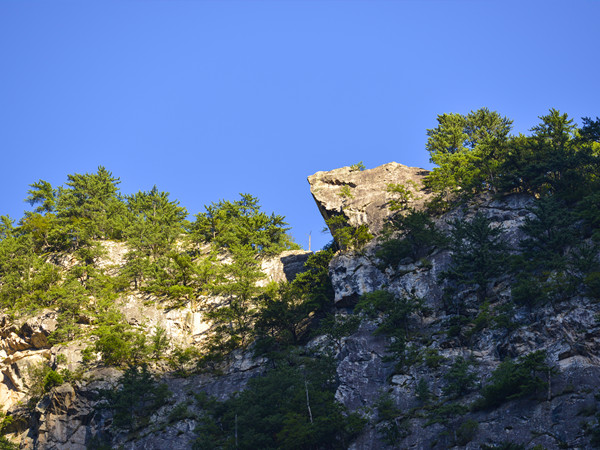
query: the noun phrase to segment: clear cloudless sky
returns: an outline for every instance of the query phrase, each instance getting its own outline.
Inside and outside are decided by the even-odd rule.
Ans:
[[[258,197],[265,211],[285,215],[295,240],[306,248],[311,231],[314,250],[331,239],[321,232],[324,223],[311,196],[306,177],[318,171],[329,170],[363,161],[367,169],[392,161],[431,169],[425,146],[427,129],[436,127],[436,115],[448,112],[466,113],[485,106],[515,120],[514,131],[526,133],[552,107],[575,118],[600,116],[600,0],[342,1],[182,1],[172,0],[0,1],[0,213],[19,219],[28,205],[23,202],[30,184],[42,178],[57,186],[65,183],[68,174],[94,172],[101,164],[121,179],[121,192],[128,194],[154,187],[167,191],[194,215],[218,199],[234,199],[246,192]]]

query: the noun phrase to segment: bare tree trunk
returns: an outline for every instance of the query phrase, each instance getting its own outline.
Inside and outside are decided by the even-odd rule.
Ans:
[[[309,399],[309,395],[308,391],[307,382],[305,378],[305,386],[307,405],[308,410],[311,426],[313,423],[313,418],[310,405]]]
[[[238,416],[236,412],[235,417],[235,447],[238,448]]]

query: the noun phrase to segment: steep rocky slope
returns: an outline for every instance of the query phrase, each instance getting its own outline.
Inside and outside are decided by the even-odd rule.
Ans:
[[[309,176],[310,189],[325,220],[342,214],[351,226],[367,225],[377,237],[361,249],[338,252],[329,265],[339,320],[357,315],[356,305],[365,294],[384,291],[399,299],[418,300],[420,306],[406,316],[407,341],[402,348],[403,364],[398,361],[398,337],[379,332],[386,318],[385,311],[375,315],[362,312],[360,325],[333,345],[338,385],[335,398],[351,412],[357,412],[366,420],[362,432],[349,447],[355,449],[407,448],[422,449],[469,448],[591,448],[600,400],[596,396],[600,380],[600,305],[593,299],[577,292],[535,307],[511,305],[512,275],[502,273],[489,279],[489,300],[482,305],[473,286],[463,286],[452,294],[465,306],[462,315],[452,310],[447,294],[448,283],[440,277],[453,263],[453,251],[442,245],[432,246],[425,257],[384,264],[380,254],[384,225],[391,215],[390,200],[398,199],[388,188],[390,184],[405,185],[411,192],[402,208],[423,209],[431,194],[423,189],[424,170],[392,163],[363,172],[344,168]],[[234,352],[220,374],[197,373],[180,378],[157,364],[156,369],[171,393],[168,401],[153,413],[147,426],[135,434],[114,431],[111,411],[99,408],[105,390],[115,389],[123,371],[99,366],[79,374],[71,381],[52,388],[36,405],[25,405],[32,382],[28,369],[46,360],[56,369],[67,368],[75,374],[81,366],[83,342],[52,346],[47,339],[56,325],[56,313],[50,310],[20,322],[5,316],[0,319],[3,382],[0,386],[1,405],[14,418],[4,431],[23,448],[80,449],[103,445],[136,449],[191,449],[201,411],[192,398],[200,390],[219,399],[227,398],[265,370],[265,359],[252,357],[252,353]],[[438,230],[448,233],[454,220],[466,222],[484,216],[494,228],[502,229],[501,239],[514,255],[525,236],[521,227],[532,214],[533,198],[523,194],[494,198],[484,196],[432,218]],[[145,294],[135,293],[121,299],[121,307],[129,322],[150,331],[158,325],[166,329],[173,345],[199,342],[208,324],[191,302],[180,308],[164,309]],[[535,353],[543,350],[545,371],[531,370],[530,375],[541,382],[533,394],[481,406],[482,390],[491,383],[502,363]],[[299,251],[286,253],[262,264],[268,280],[289,280],[299,271],[308,254]],[[109,243],[106,267],[122,264],[124,250],[119,244]],[[305,346],[315,348],[328,342],[324,336],[314,336]],[[349,186],[351,196],[339,194],[343,186]],[[452,382],[465,389],[453,389]]]
[[[356,449],[397,448],[475,448],[512,443],[528,448],[590,448],[590,439],[584,423],[595,423],[593,416],[598,407],[597,392],[600,380],[599,351],[600,327],[598,321],[600,306],[592,299],[578,295],[562,298],[560,302],[539,306],[534,309],[519,306],[510,312],[511,327],[477,323],[477,317],[484,317],[477,309],[473,289],[454,294],[471,306],[474,319],[464,325],[460,333],[448,334],[452,316],[444,298],[444,285],[439,276],[448,268],[452,255],[448,249],[436,249],[424,259],[384,268],[376,254],[379,246],[375,240],[359,251],[338,254],[329,265],[337,301],[341,304],[353,304],[361,295],[381,289],[395,294],[399,298],[415,297],[423,300],[425,309],[410,316],[413,344],[419,355],[410,367],[399,370],[386,360],[386,339],[374,334],[378,322],[364,321],[358,331],[347,338],[338,355],[338,374],[340,381],[337,398],[351,410],[363,408],[371,419],[364,434],[351,446]],[[546,351],[546,361],[553,371],[542,375],[548,387],[527,399],[509,400],[495,408],[469,410],[501,361],[526,355],[539,350]],[[499,198],[483,197],[435,218],[435,223],[440,230],[448,230],[452,221],[457,219],[469,221],[478,213],[489,219],[492,227],[501,227],[508,248],[516,252],[524,234],[520,228],[529,216],[534,199],[525,195],[512,195]],[[469,359],[476,383],[468,392],[456,399],[444,394],[452,364],[459,357]],[[511,299],[511,286],[507,275],[491,279],[494,300],[483,313],[499,314]],[[320,179],[336,178],[338,185],[353,181],[356,175],[342,176],[344,169],[318,175]],[[418,382],[424,379],[432,397],[440,399],[428,405],[418,398]],[[369,207],[375,211],[384,211],[385,199],[379,192],[370,196]],[[377,410],[383,395],[396,409],[396,413],[386,417]],[[465,407],[440,415],[435,413],[451,402]],[[381,213],[374,219],[373,230],[378,230],[386,215]],[[325,198],[320,206],[321,212],[335,209]],[[377,168],[362,175],[367,180],[383,168]],[[311,187],[319,189],[312,178]]]
[[[49,310],[30,318],[14,321],[7,315],[0,316],[1,356],[0,369],[4,378],[0,387],[0,406],[12,418],[3,431],[22,448],[51,449],[84,449],[109,443],[114,446],[125,445],[129,448],[162,449],[190,449],[195,437],[194,407],[191,403],[185,419],[176,421],[169,417],[176,405],[187,404],[194,393],[202,391],[221,400],[242,389],[249,379],[261,373],[264,360],[251,358],[251,354],[237,351],[232,354],[222,375],[196,374],[184,378],[166,375],[160,377],[170,393],[167,403],[150,418],[151,425],[133,436],[125,432],[115,434],[111,425],[113,420],[110,410],[97,407],[107,400],[104,392],[116,389],[124,370],[108,367],[82,366],[82,352],[90,342],[78,341],[60,345],[52,345],[48,338],[57,325],[57,312]],[[191,345],[202,340],[209,325],[194,303],[190,302],[178,308],[169,308],[147,293],[135,292],[118,300],[119,308],[130,323],[151,333],[158,325],[165,330],[171,348]],[[292,280],[302,267],[310,253],[305,251],[287,251],[277,256],[263,261],[262,268],[265,277],[261,282]],[[32,391],[40,382],[34,373],[41,365],[48,365],[58,372],[67,368],[73,375],[74,380],[53,388],[34,405],[27,402]],[[106,255],[98,265],[118,270],[126,250],[123,244],[105,241]],[[154,369],[163,374],[167,368],[159,365]],[[61,259],[60,263],[68,267],[70,261]]]

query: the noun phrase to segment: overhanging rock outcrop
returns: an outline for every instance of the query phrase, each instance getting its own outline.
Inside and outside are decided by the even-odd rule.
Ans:
[[[427,201],[431,195],[423,186],[424,177],[428,174],[427,170],[414,167],[410,167],[394,162],[366,170],[354,170],[350,167],[345,167],[325,172],[321,171],[309,176],[308,180],[312,194],[325,221],[337,215],[343,215],[351,226],[357,227],[364,224],[368,225],[370,232],[374,234],[380,233],[386,220],[390,215],[390,201],[398,199],[398,195],[388,190],[389,184],[400,184],[410,191],[406,206],[417,208],[421,207]]]

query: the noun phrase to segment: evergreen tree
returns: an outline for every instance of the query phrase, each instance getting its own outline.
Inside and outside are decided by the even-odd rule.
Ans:
[[[145,364],[140,367],[130,365],[119,381],[119,388],[113,391],[105,391],[104,393],[108,400],[108,407],[113,410],[114,416],[114,425],[120,428],[130,431],[134,431],[148,424],[151,415],[161,406],[166,402],[167,398],[170,394],[166,385],[157,383]]]
[[[127,208],[130,214],[129,223],[123,232],[129,244],[139,256],[147,256],[154,260],[170,251],[178,238],[183,234],[187,212],[185,208],[179,206],[179,202],[169,200],[169,193],[159,191],[155,185],[150,192],[140,192],[126,197]]]
[[[529,272],[537,272],[564,269],[566,261],[564,257],[569,246],[578,239],[574,228],[574,219],[568,208],[557,197],[551,196],[538,199],[530,211],[534,217],[527,217],[521,229],[528,236],[519,243],[522,253],[522,258]]]
[[[40,180],[30,185],[32,189],[28,190],[28,196],[25,200],[32,206],[39,204],[34,211],[38,213],[49,213],[55,210],[54,209],[56,204],[56,192],[48,181]]]
[[[430,154],[430,160],[438,166],[427,176],[426,185],[446,197],[451,194],[468,194],[486,189],[496,190],[497,178],[503,154],[502,149],[507,140],[513,122],[505,117],[501,117],[497,112],[490,112],[486,107],[476,111],[472,111],[466,116],[454,113],[438,115],[438,124],[436,128],[427,130],[428,139],[426,147]]]
[[[386,233],[383,237],[380,248],[377,252],[378,258],[381,258],[386,266],[395,266],[400,263],[403,259],[408,258],[414,261],[427,255],[435,247],[444,243],[443,235],[437,229],[429,214],[424,211],[410,210],[405,214],[397,214],[391,217],[386,226]],[[399,236],[395,234],[399,232]]]
[[[459,286],[475,286],[479,302],[483,302],[488,294],[488,283],[490,279],[497,277],[506,270],[507,247],[502,238],[503,230],[499,227],[492,227],[490,219],[479,213],[469,222],[457,220],[451,223],[450,238],[450,248],[452,252],[452,261],[448,269],[442,274],[442,278],[452,283],[447,289],[447,294],[454,297]]]
[[[229,249],[235,246],[249,246],[256,254],[265,255],[277,254],[284,250],[299,248],[291,239],[287,232],[289,230],[283,216],[272,214],[270,216],[261,211],[258,199],[248,194],[241,194],[241,199],[233,202],[222,200],[209,206],[205,206],[206,212],[197,214],[196,220],[192,226],[192,235],[194,240],[199,243],[208,242],[218,249]]]
[[[256,299],[262,290],[256,283],[264,277],[256,257],[255,250],[249,245],[241,246],[235,245],[230,248],[231,261],[221,265],[212,289],[212,293],[222,298],[222,302],[206,304],[207,313],[206,317],[213,321],[212,336],[209,346],[218,352],[227,351],[239,347],[248,345],[256,312]]]
[[[103,166],[99,166],[97,173],[76,174],[68,175],[68,180],[65,187],[58,187],[58,199],[56,203],[56,213],[65,231],[71,236],[73,250],[88,244],[91,239],[98,239],[119,237],[122,226],[119,220],[124,211],[124,207],[118,195],[118,185],[121,181],[116,178]]]

